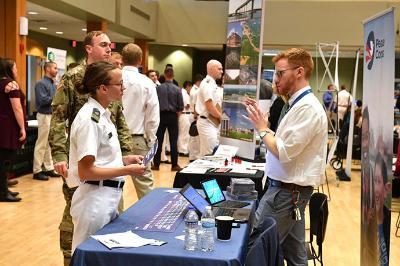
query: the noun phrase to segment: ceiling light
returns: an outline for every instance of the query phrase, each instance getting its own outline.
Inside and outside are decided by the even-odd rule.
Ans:
[[[40,13],[33,11],[29,11],[28,14],[31,15],[37,15]]]
[[[86,32],[88,30],[86,28],[82,28],[82,31]]]
[[[64,33],[61,31],[55,31],[57,32],[55,33],[60,35]]]
[[[41,27],[38,29],[43,30],[47,30],[49,28],[45,27]]]
[[[185,44],[182,44],[183,47],[187,47],[189,45]]]

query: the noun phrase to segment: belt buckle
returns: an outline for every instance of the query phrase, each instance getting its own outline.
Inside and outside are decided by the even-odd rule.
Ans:
[[[100,187],[105,186],[103,184],[103,180],[100,180],[99,183],[99,187],[102,186]]]

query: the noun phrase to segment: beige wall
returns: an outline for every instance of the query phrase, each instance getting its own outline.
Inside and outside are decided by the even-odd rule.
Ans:
[[[157,15],[157,3],[155,2],[139,0],[120,0],[119,16],[117,16],[117,23],[121,26],[132,30],[144,36],[149,39],[156,39]],[[131,5],[133,6],[150,17],[149,20],[142,17],[131,11]]]
[[[72,6],[83,10],[94,15],[107,20],[110,21],[114,22],[115,20],[116,8],[116,4],[117,0],[83,0],[85,1],[79,0],[60,0],[60,1]]]
[[[176,79],[181,87],[185,80],[192,80],[193,50],[192,48],[175,46],[149,44],[149,51],[148,68],[158,70],[162,75],[166,64],[168,63],[172,64],[174,68],[175,79]]]
[[[226,42],[227,21],[228,9],[228,3],[219,1],[215,2],[203,1],[181,0],[166,0],[164,1],[158,1],[158,25],[156,42],[163,43],[171,43],[179,45],[184,44],[222,44]]]

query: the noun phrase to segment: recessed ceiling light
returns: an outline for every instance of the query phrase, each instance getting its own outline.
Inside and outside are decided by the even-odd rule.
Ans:
[[[185,44],[182,44],[183,47],[187,47],[189,45]]]
[[[29,11],[28,14],[31,15],[37,15],[40,13],[33,11]]]
[[[41,27],[38,29],[43,30],[47,30],[49,28],[45,27]]]
[[[86,28],[82,28],[82,31],[86,32],[88,30]]]
[[[57,32],[55,33],[60,35],[64,33],[61,31],[55,31]]]

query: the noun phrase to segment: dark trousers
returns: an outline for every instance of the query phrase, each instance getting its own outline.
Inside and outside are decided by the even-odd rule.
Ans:
[[[7,177],[7,173],[11,170],[12,164],[12,162],[16,154],[16,150],[0,148],[0,196],[4,196],[7,194],[8,190]]]
[[[154,158],[154,166],[160,166],[162,146],[164,139],[165,130],[168,129],[170,145],[171,153],[171,160],[172,166],[176,166],[178,163],[177,141],[178,139],[178,118],[176,112],[160,112],[160,123],[156,134],[158,141],[158,147],[157,152]]]

